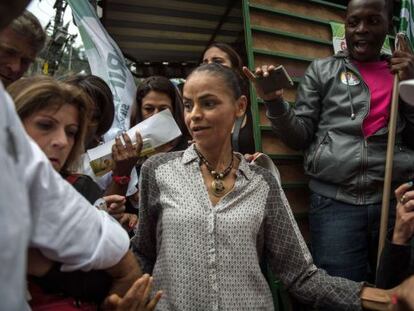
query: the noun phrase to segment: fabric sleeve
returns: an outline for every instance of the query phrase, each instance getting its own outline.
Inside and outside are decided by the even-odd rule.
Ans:
[[[66,271],[79,270],[103,269],[113,266],[125,255],[129,247],[128,235],[116,221],[104,211],[99,211],[95,208],[53,169],[49,161],[38,147],[22,130],[21,134],[25,137],[26,145],[22,150],[22,165],[25,165],[23,173],[25,183],[29,193],[30,209],[33,223],[31,237],[30,246],[37,248],[47,257],[52,260],[63,263],[62,270]]]
[[[414,103],[406,103],[402,100],[400,100],[400,113],[403,118],[404,118],[406,123],[403,132],[403,137],[406,144],[412,149],[414,149],[414,142],[412,138],[414,135]]]
[[[26,133],[15,111],[11,98],[5,92],[6,98],[5,105],[9,105],[11,113],[9,117],[10,121],[9,131],[12,149],[9,153],[16,154],[16,165],[21,183],[21,188],[22,195],[27,194],[30,216],[30,235],[29,246],[37,248],[48,258],[63,264],[62,269],[67,271],[80,269],[84,270],[103,269],[110,267],[117,263],[127,252],[129,245],[128,235],[116,221],[106,213],[93,208],[85,198],[81,195],[55,171],[50,162],[37,145]]]
[[[300,232],[284,193],[280,186],[275,179],[269,177],[268,181],[270,189],[266,204],[264,229],[265,245],[265,258],[272,271],[282,282],[288,291],[300,301],[306,304],[310,304],[316,307],[328,306],[333,307],[337,310],[360,310],[361,306],[359,296],[361,290],[362,284],[338,277],[331,277],[323,270],[317,268],[314,264],[310,253]]]
[[[103,191],[99,186],[98,184],[94,182],[92,178],[86,175],[78,175],[76,181],[71,185],[81,194],[92,204],[94,204],[99,198],[103,197],[104,192]]]
[[[306,149],[310,145],[313,140],[315,131],[316,131],[320,116],[321,98],[320,94],[321,82],[319,81],[318,62],[314,60],[306,71],[297,91],[297,99],[294,109],[288,103],[283,103],[283,109],[271,109],[267,111],[267,116],[271,123],[273,132],[286,144],[293,149],[300,150]]]
[[[144,162],[141,168],[140,174],[139,193],[139,219],[138,228],[136,234],[131,241],[133,251],[139,261],[140,265],[145,273],[152,273],[156,259],[157,228],[159,203],[159,191],[156,179],[154,160],[157,156],[153,156]]]
[[[379,263],[377,274],[377,279],[376,283],[377,287],[387,289],[392,288],[398,285],[412,273],[413,268],[411,265],[411,259],[412,245],[398,245],[391,243],[389,239],[386,239]]]

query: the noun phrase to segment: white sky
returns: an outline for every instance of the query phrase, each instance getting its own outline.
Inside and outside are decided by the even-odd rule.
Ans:
[[[56,10],[52,8],[56,0],[32,0],[29,5],[27,9],[31,12],[38,18],[41,23],[44,28],[50,20],[54,18]],[[78,34],[78,35],[75,41],[75,45],[78,46],[82,44],[82,42],[76,26],[72,22],[72,15],[70,7],[68,5],[65,12],[64,19],[64,24],[70,21],[69,32],[71,34]]]

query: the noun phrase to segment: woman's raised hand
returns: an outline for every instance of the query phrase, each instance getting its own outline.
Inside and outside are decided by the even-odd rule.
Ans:
[[[122,142],[120,136],[115,138],[115,143],[112,147],[112,157],[115,164],[113,170],[113,175],[118,176],[129,176],[132,170],[136,164],[139,158],[141,152],[142,146],[142,140],[141,136],[137,131],[136,136],[136,143],[134,144],[132,143],[130,138],[127,133],[123,133],[122,137],[124,141],[124,145]]]

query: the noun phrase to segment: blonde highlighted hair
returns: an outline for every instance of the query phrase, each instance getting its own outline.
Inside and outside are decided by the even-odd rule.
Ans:
[[[20,79],[10,85],[7,89],[15,103],[17,113],[22,121],[40,110],[54,108],[57,110],[65,104],[69,104],[75,106],[79,112],[79,129],[75,137],[75,141],[72,149],[61,171],[64,173],[69,173],[69,167],[75,167],[80,156],[84,151],[84,141],[86,133],[87,125],[93,105],[89,96],[85,94],[82,90],[76,87],[46,76],[37,76]]]

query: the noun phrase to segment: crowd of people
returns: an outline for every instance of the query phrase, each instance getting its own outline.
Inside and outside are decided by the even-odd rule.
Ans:
[[[272,295],[263,267],[268,267],[295,299],[310,307],[325,310],[414,310],[414,142],[414,104],[400,100],[393,177],[395,196],[390,203],[389,232],[377,269],[376,262],[389,116],[394,74],[402,80],[414,79],[414,54],[399,49],[390,56],[380,54],[381,47],[392,21],[392,2],[385,0],[350,0],[345,23],[347,49],[330,57],[313,61],[300,82],[294,107],[284,101],[282,88],[266,93],[258,81],[267,78],[276,67],[271,64],[250,71],[233,48],[223,43],[212,43],[203,52],[202,63],[190,73],[180,91],[167,77],[152,76],[141,81],[137,88],[131,115],[131,126],[137,124],[166,109],[170,110],[182,135],[158,149],[159,154],[140,158],[144,140],[137,131],[134,144],[127,133],[120,134],[112,147],[113,169],[99,178],[92,173],[85,151],[99,145],[112,124],[115,112],[112,93],[105,81],[93,75],[77,75],[58,78],[40,76],[22,77],[44,45],[46,36],[36,17],[24,10],[28,0],[0,1],[0,194],[0,222],[3,229],[0,238],[0,310],[186,310],[274,310]],[[303,239],[279,180],[271,171],[250,162],[255,152],[248,89],[249,82],[263,100],[274,132],[290,147],[304,151],[304,170],[310,177],[311,201],[309,217],[311,233],[310,250]]]

